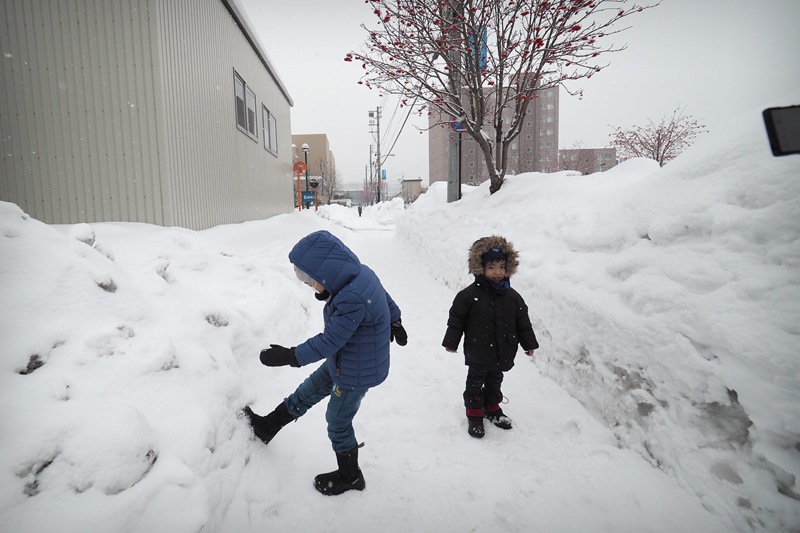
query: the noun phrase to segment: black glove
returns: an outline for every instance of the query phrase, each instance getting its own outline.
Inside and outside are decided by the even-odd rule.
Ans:
[[[393,340],[397,342],[398,345],[403,346],[407,345],[407,334],[405,330],[402,325],[401,320],[396,321],[391,323],[390,338],[390,342]]]
[[[295,356],[295,347],[287,348],[279,345],[271,344],[269,348],[261,351],[260,358],[263,365],[274,367],[284,366],[301,367]]]

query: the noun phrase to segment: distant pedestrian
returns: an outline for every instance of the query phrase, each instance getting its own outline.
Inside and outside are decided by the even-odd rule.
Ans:
[[[496,426],[503,429],[512,429],[512,422],[501,409],[503,372],[510,370],[513,366],[516,353],[520,344],[530,357],[539,346],[528,315],[528,308],[521,295],[510,286],[510,277],[516,272],[518,265],[518,255],[513,246],[502,237],[492,236],[479,239],[471,246],[468,257],[468,266],[475,279],[473,283],[457,294],[450,309],[446,333],[442,344],[448,352],[456,352],[463,335],[465,362],[468,368],[465,390],[463,396],[468,422],[468,434],[481,439],[485,433],[483,418],[487,418]]]
[[[360,205],[358,205],[358,214],[360,218],[362,215],[362,206]]]
[[[256,436],[267,445],[284,426],[300,417],[324,398],[329,397],[326,414],[328,435],[337,458],[338,470],[315,476],[314,487],[324,495],[337,495],[349,490],[363,490],[365,486],[364,476],[358,464],[358,444],[352,422],[368,389],[382,383],[389,375],[390,341],[395,340],[401,347],[407,343],[407,336],[401,322],[401,311],[383,287],[377,275],[335,236],[324,230],[312,233],[299,241],[289,253],[289,258],[299,279],[315,290],[317,299],[326,302],[323,309],[324,331],[293,348],[273,344],[261,351],[260,360],[266,366],[304,366],[322,360],[322,364],[268,415],[259,416],[246,406],[244,411]]]

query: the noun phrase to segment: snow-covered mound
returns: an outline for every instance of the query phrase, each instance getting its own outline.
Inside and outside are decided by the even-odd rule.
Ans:
[[[475,238],[497,233],[513,241],[522,255],[519,273],[511,282],[528,301],[542,345],[534,362],[613,429],[621,445],[638,450],[654,464],[692,486],[709,509],[736,508],[737,520],[765,530],[791,530],[800,524],[797,478],[800,470],[800,156],[772,157],[758,110],[731,124],[724,133],[706,138],[663,169],[650,160],[630,160],[605,173],[581,177],[567,173],[521,175],[508,178],[499,192],[490,196],[487,182],[477,188],[465,188],[462,201],[446,204],[445,183],[434,183],[397,224],[398,236],[413,246],[433,276],[455,289],[469,283],[465,253]]]
[[[369,229],[374,230],[393,230],[397,221],[403,214],[406,209],[402,198],[395,198],[390,201],[382,202],[374,205],[362,206],[361,216],[357,215],[357,207],[347,207],[334,204],[321,206],[317,209],[319,216],[339,226],[355,230]]]

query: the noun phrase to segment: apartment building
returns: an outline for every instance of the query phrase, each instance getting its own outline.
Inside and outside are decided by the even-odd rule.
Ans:
[[[520,134],[509,147],[509,157],[507,175],[511,175],[529,172],[553,172],[558,171],[559,92],[557,88],[540,90],[535,99],[528,108]],[[477,142],[464,133],[452,135],[449,128],[450,118],[434,113],[429,119],[429,182],[446,181],[448,177],[447,158],[448,144],[460,136],[460,163],[461,183],[477,185],[489,178],[486,164]],[[512,116],[510,111],[504,115],[504,121],[511,120]],[[456,139],[456,150],[459,144]]]
[[[574,170],[586,175],[604,171],[610,169],[618,164],[615,147],[608,148],[596,148],[588,149],[584,148],[568,149],[559,150],[559,170]]]

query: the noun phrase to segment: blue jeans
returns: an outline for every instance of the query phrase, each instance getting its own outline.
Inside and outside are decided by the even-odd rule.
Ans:
[[[326,413],[328,435],[335,453],[347,453],[358,445],[352,423],[368,388],[345,389],[334,384],[325,362],[316,370],[288,397],[284,400],[290,414],[296,417],[302,416],[312,407],[326,397],[330,397]]]

